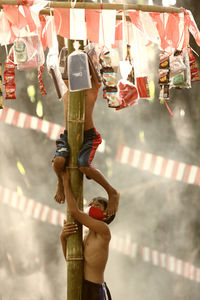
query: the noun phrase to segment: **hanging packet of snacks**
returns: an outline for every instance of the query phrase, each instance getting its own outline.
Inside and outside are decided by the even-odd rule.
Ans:
[[[16,64],[17,64],[17,69],[19,70],[23,70],[31,68],[37,68],[37,69],[43,65],[45,61],[44,53],[41,41],[39,35],[35,34],[34,35],[23,37],[23,41],[26,46],[26,53],[25,50],[21,52],[21,60],[25,60],[22,62],[19,61],[20,56],[19,58],[15,53],[14,57],[17,59],[13,62]],[[13,47],[14,54],[16,51],[15,50],[15,43]],[[18,40],[21,41],[21,40],[22,39]],[[26,61],[25,59],[26,57]]]
[[[42,78],[42,74],[44,71],[44,65],[38,68],[38,80],[40,89],[41,95],[45,95],[47,94]]]
[[[175,51],[175,52],[170,58],[170,88],[191,88],[191,79],[190,64],[188,52],[186,48],[181,51]]]
[[[150,99],[149,75],[149,70],[148,57],[149,59],[151,49],[149,49],[148,45],[150,44],[145,35],[140,32],[137,28],[134,27],[132,28],[133,32],[133,38],[131,44],[133,50],[131,53],[131,49],[132,48],[128,49],[130,54],[129,55],[131,60],[134,67],[134,72],[135,82],[133,82],[137,87],[139,95],[139,98],[144,99]]]
[[[167,53],[163,52],[160,55],[160,60],[158,73],[159,77],[159,82],[160,88],[159,99],[162,100],[169,100],[169,89],[170,71],[170,63],[169,56]]]
[[[2,85],[2,65],[0,62],[0,109],[3,109],[3,100]]]
[[[131,68],[127,76],[127,80],[132,83],[135,84],[135,77],[133,65],[132,61],[131,52],[131,46],[127,44],[127,54],[125,60],[125,61],[129,61],[129,62],[131,66]],[[121,73],[121,70],[120,71]]]
[[[108,106],[112,108],[116,108],[120,106],[120,103],[118,97],[118,92],[117,85],[116,74],[113,67],[112,66],[112,62],[111,58],[110,51],[106,49],[103,49],[100,55],[100,60],[101,68],[100,73],[101,71],[102,81],[104,86],[103,91],[103,98],[107,100]]]
[[[67,87],[64,81],[65,79],[66,81],[68,77],[67,72],[67,63],[68,51],[66,47],[63,47],[60,52],[60,57],[58,57],[59,52],[58,41],[54,25],[54,23],[52,23],[51,29],[51,42],[49,48],[49,50],[46,61],[47,69],[50,75],[53,80],[56,90],[58,98],[58,99],[62,99],[62,97],[67,91]],[[53,21],[52,17],[50,21]]]
[[[130,73],[132,69],[132,66],[129,61],[130,60],[120,61],[120,70],[122,77],[122,78],[118,83],[118,97],[120,102],[120,106],[117,108],[115,109],[117,110],[131,106],[135,104],[137,104],[136,103],[138,99],[138,91],[135,85],[131,82],[127,80],[128,76]]]
[[[79,42],[74,42],[74,47],[75,51],[72,52],[68,57],[68,70],[69,88],[71,92],[83,90],[92,88],[92,86],[90,76],[88,58],[86,53],[85,53],[81,50],[79,50],[79,46],[80,46]]]
[[[200,81],[199,71],[196,61],[195,57],[191,48],[189,46],[187,50],[188,50],[189,59],[190,67],[191,78],[191,82],[193,82]]]
[[[149,81],[147,76],[143,76],[141,77],[136,77],[136,83],[139,95],[139,98],[150,98],[150,94]]]
[[[88,56],[88,60],[89,64],[90,72],[94,80],[97,85],[101,84],[102,81],[101,76],[100,70],[99,55],[97,48],[94,43],[89,43],[84,49]]]
[[[63,95],[67,92],[67,87],[63,80],[67,80],[65,76],[63,78],[59,66],[58,57],[53,54],[51,54],[51,49],[49,49],[49,52],[47,56],[47,68],[53,80],[56,90],[58,98],[59,99],[61,99]]]
[[[15,64],[10,61],[6,61],[4,65],[4,76],[5,94],[5,99],[8,100],[16,99],[16,94],[15,75]],[[10,57],[13,59],[13,56]]]
[[[14,60],[15,64],[25,63],[28,59],[27,47],[26,44],[25,39],[21,38],[17,38],[14,42],[14,47],[13,45],[14,53]]]
[[[132,61],[131,52],[131,46],[129,45],[127,45],[127,55],[126,59],[129,60],[129,61],[132,66],[132,68],[127,78],[127,80],[133,83],[134,84],[136,84],[139,96],[139,98],[150,98],[150,93],[148,77],[147,75],[144,75],[144,71],[141,70],[141,64],[140,67],[140,71],[134,69]],[[138,58],[140,52],[138,47],[138,49],[134,49],[134,51],[138,51],[137,56]]]
[[[61,74],[63,80],[68,80],[68,72],[67,67],[68,53],[68,49],[67,47],[63,47],[60,52],[59,57],[59,67]]]

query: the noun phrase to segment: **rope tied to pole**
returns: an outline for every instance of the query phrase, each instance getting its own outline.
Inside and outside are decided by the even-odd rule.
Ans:
[[[70,257],[65,260],[67,261],[82,261],[83,259],[84,258],[80,258]]]
[[[70,119],[67,121],[77,123],[84,123],[86,121],[82,120],[78,120]]]

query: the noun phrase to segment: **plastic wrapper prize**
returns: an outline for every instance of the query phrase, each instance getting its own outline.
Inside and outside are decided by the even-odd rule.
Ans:
[[[150,91],[149,87],[148,78],[147,76],[142,76],[144,77],[136,77],[136,82],[139,95],[139,98],[146,98],[146,99],[150,98]]]
[[[161,100],[165,99],[163,100],[169,100],[169,85],[160,85],[160,90],[159,99]]]
[[[89,64],[90,72],[93,78],[96,83],[97,84],[101,84],[102,81],[101,76],[100,69],[101,69],[100,65],[99,58],[96,48],[94,44],[91,43],[84,48],[84,49],[88,56],[88,60]]]
[[[5,85],[5,90],[6,94],[5,99],[7,100],[16,99],[16,97],[15,93],[16,89],[15,85],[11,86],[13,85],[7,85],[6,87]]]
[[[2,64],[0,64],[0,109],[3,109],[3,101],[2,86]]]
[[[138,91],[135,85],[134,85],[128,81],[124,80],[120,80],[118,84],[118,94],[119,100],[121,103],[119,107],[115,109],[117,110],[134,105],[137,102],[138,98]]]
[[[183,55],[181,54],[177,55],[171,55],[170,58],[170,77],[173,77],[182,72],[186,70],[186,65],[184,63],[183,59]]]
[[[7,85],[13,85],[11,86],[15,85],[15,74],[13,74],[5,73],[4,76],[4,84]]]
[[[0,93],[2,93],[2,65],[0,62]]]
[[[90,89],[92,86],[90,76],[87,54],[80,50],[77,50],[73,52],[68,56],[68,71],[69,87],[70,91],[77,91],[81,90]]]
[[[104,52],[102,52],[100,56],[100,62],[103,68],[104,67],[111,67],[111,59],[110,52],[108,51]]]
[[[109,87],[113,87],[117,85],[116,74],[114,72],[113,68],[105,68],[101,70],[102,74],[102,77],[104,85]]]
[[[178,70],[176,67],[176,72],[172,73],[170,71],[170,88],[174,88],[172,87],[179,88],[191,88],[191,74],[189,58],[188,53],[186,47],[182,52],[178,54],[182,59],[185,68],[184,70],[183,66]]]
[[[3,109],[3,96],[1,92],[0,93],[0,109]]]
[[[14,60],[16,64],[23,63],[24,63],[28,60],[27,47],[24,39],[20,38],[19,38],[14,41]]]
[[[63,47],[60,52],[59,59],[59,67],[62,77],[63,80],[68,80],[68,70],[67,65],[68,55],[68,51],[67,47]]]
[[[40,38],[37,34],[34,34],[34,35],[23,37],[24,43],[26,44],[27,56],[27,60],[23,62],[18,61],[19,58],[16,55],[15,53],[14,58],[18,58],[17,59],[18,60],[14,61],[17,65],[17,69],[19,70],[23,70],[31,68],[38,68],[42,66],[44,64],[45,60],[44,53],[42,45]],[[15,52],[14,48],[15,45],[11,48],[12,52],[16,53]],[[25,59],[25,55],[23,53],[24,57]]]
[[[192,82],[199,81],[200,81],[199,71],[196,61],[195,56],[194,56],[191,48],[188,48],[189,61],[190,65],[191,80]]]
[[[15,79],[15,64],[11,62],[6,62],[5,64],[4,73],[5,91],[5,99],[7,100],[16,99],[16,95],[15,94],[16,90]]]
[[[120,102],[118,97],[118,93],[117,92],[107,91],[106,92],[106,98],[108,102],[108,106],[114,108],[115,108],[119,107],[121,103]]]
[[[169,69],[159,69],[159,84],[168,84],[169,82]]]
[[[165,53],[161,53],[160,56],[160,62],[159,69],[169,69],[169,56]]]

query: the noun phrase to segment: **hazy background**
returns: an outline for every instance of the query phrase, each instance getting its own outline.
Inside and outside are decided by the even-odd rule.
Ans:
[[[150,102],[143,100],[137,105],[117,112],[107,107],[107,103],[102,98],[102,89],[100,90],[94,113],[96,127],[107,144],[104,153],[97,152],[93,164],[101,170],[110,181],[121,193],[119,212],[111,227],[112,234],[122,239],[128,237],[140,247],[145,246],[165,253],[191,263],[200,269],[200,223],[199,219],[200,205],[200,187],[160,177],[124,164],[116,163],[116,155],[119,144],[190,164],[200,166],[199,144],[200,134],[200,83],[193,83],[192,89],[171,91],[169,105],[175,115],[172,119],[166,107],[158,101],[158,86],[156,85],[155,100]],[[32,219],[0,202],[0,300],[66,300],[66,266],[62,253],[59,239],[60,227]],[[51,160],[55,150],[55,142],[47,138],[43,133],[28,129],[21,129],[0,122],[0,185],[10,189],[65,213],[65,206],[60,206],[53,201],[56,185],[56,177],[51,168]],[[159,267],[143,261],[139,251],[134,259],[118,251],[111,249],[105,277],[114,300],[177,300],[199,299],[200,283],[191,281]],[[4,105],[31,115],[37,116],[38,101],[42,101],[43,111],[42,119],[64,126],[63,104],[57,100],[57,96],[50,77],[45,68],[44,83],[48,94],[41,97],[37,80],[37,73],[32,70],[24,72],[16,71],[17,100],[4,101]],[[84,197],[88,200],[97,195],[106,195],[98,185],[91,181],[84,180]],[[200,5],[198,1],[177,1],[177,6],[191,9],[199,28]],[[154,56],[149,66],[152,70],[152,77],[157,83],[158,56]],[[31,100],[27,88],[32,85],[36,88]],[[0,47],[0,60],[5,61],[5,49]],[[191,45],[199,54],[199,49],[191,37]],[[25,174],[21,174],[18,167],[20,162],[24,168]],[[155,4],[162,4],[162,1],[150,1]],[[138,3],[148,4],[148,1],[138,1]],[[156,48],[154,54],[158,54]]]

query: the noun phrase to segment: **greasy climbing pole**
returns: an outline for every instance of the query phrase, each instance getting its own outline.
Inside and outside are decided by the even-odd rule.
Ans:
[[[77,161],[78,153],[83,141],[84,122],[85,114],[85,99],[84,91],[78,92],[69,92],[68,111],[68,141],[70,149],[69,171],[70,173],[70,182],[73,194],[77,202],[79,209],[83,210],[83,177],[77,167]],[[83,273],[83,260],[82,237],[82,226],[83,225],[79,224],[77,233],[69,236],[67,244],[67,300],[80,300],[81,298],[82,283]],[[69,53],[74,52],[73,44],[74,40],[68,40],[68,49]],[[74,221],[67,210],[67,221]],[[82,49],[83,45],[82,42],[78,41],[80,42]]]

